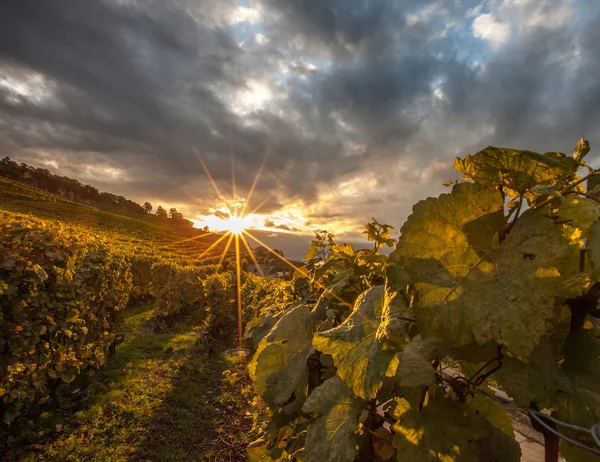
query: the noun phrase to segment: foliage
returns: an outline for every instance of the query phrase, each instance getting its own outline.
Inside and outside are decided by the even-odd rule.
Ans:
[[[64,224],[69,226],[78,232],[108,242],[112,248],[118,248],[131,255],[149,255],[163,258],[189,260],[196,259],[202,255],[220,236],[189,227],[186,220],[161,220],[154,216],[144,214],[131,216],[108,212],[85,204],[77,203],[23,184],[0,177],[0,218],[16,219],[34,217]],[[203,257],[202,263],[211,263],[220,256],[225,247],[225,242],[221,242]]]
[[[391,239],[391,232],[394,228],[390,225],[386,224],[381,224],[373,217],[371,222],[365,224],[365,231],[363,231],[369,241],[374,241],[374,246],[373,251],[377,253],[383,244],[389,247],[393,247],[395,243],[393,239]]]
[[[0,345],[2,352],[0,363],[0,417],[6,426],[29,404],[40,404],[56,396],[56,391],[62,383],[71,382],[82,372],[102,366],[107,353],[123,340],[120,330],[121,313],[129,301],[155,300],[155,317],[165,318],[198,308],[205,302],[203,281],[207,275],[218,272],[217,266],[191,260],[188,256],[196,256],[208,245],[174,230],[103,212],[31,189],[15,183],[8,189],[8,196],[1,206],[27,209],[52,219],[46,220],[0,210],[0,290],[1,322]],[[154,244],[157,240],[165,244],[161,249]],[[0,179],[0,190],[6,180]]]
[[[0,346],[3,352],[0,364],[0,413],[4,422],[9,425],[24,404],[46,399],[60,381],[72,382],[81,370],[98,367],[104,362],[105,350],[113,343],[118,332],[118,319],[120,311],[125,307],[131,290],[131,275],[128,262],[123,254],[110,252],[106,245],[85,235],[74,232],[64,226],[35,221],[20,220],[0,222],[0,288],[1,323]]]
[[[216,337],[218,333],[230,333],[235,331],[237,316],[235,297],[235,285],[233,272],[229,271],[228,272],[216,273],[210,274],[202,280],[203,287],[207,302],[207,308],[212,335]]]
[[[202,281],[206,274],[201,267],[190,265],[181,264],[177,262],[166,260],[161,260],[154,263],[151,268],[151,292],[156,301],[156,314],[160,317],[167,317],[184,311],[188,311],[199,308],[203,302],[205,294]]]
[[[318,232],[306,256],[307,266],[295,275],[294,288],[302,300],[284,299],[288,307],[281,313],[281,302],[262,309],[261,317],[252,322],[258,345],[249,369],[255,386],[259,440],[248,449],[251,460],[379,460],[442,461],[519,460],[521,454],[505,409],[490,398],[492,381],[519,405],[550,409],[553,417],[588,428],[600,420],[600,337],[593,317],[600,317],[597,305],[600,298],[600,208],[594,189],[600,174],[584,163],[590,144],[581,139],[572,156],[553,152],[544,154],[492,147],[456,160],[455,167],[464,176],[448,193],[419,202],[402,228],[395,249],[388,258],[377,253],[382,244],[388,244],[390,227],[374,222],[367,224],[365,234],[376,243],[372,251],[356,251],[349,245],[337,244],[330,233]],[[595,460],[593,456],[561,443],[561,451],[568,461]],[[580,432],[570,436],[590,445],[592,439]],[[578,175],[582,168],[589,172],[583,178]]]
[[[168,215],[166,210],[160,205],[159,205],[156,210],[155,215],[159,217],[160,218],[168,218]]]
[[[77,180],[53,174],[46,169],[32,167],[24,163],[20,164],[6,157],[0,160],[0,176],[39,188],[74,201],[97,205],[101,207],[128,212],[135,214],[147,213],[146,204],[142,207],[137,203],[124,197],[104,192],[100,192],[92,186],[83,184]]]

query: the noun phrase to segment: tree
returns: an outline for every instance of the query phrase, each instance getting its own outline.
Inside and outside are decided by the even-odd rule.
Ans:
[[[152,212],[153,207],[152,206],[149,202],[145,202],[143,205],[143,207],[146,213],[151,214]]]
[[[177,208],[170,208],[169,213],[169,218],[173,218],[173,215],[177,213],[178,213],[176,209]]]
[[[167,211],[160,205],[159,205],[156,211],[156,216],[163,218],[167,218],[168,216]]]

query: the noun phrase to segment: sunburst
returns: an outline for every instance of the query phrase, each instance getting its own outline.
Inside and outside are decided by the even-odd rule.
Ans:
[[[267,155],[259,167],[259,168],[246,198],[241,205],[235,208],[235,212],[227,209],[227,218],[222,219],[218,225],[226,232],[199,256],[198,260],[203,259],[214,248],[224,240],[228,239],[219,260],[219,268],[223,261],[233,241],[235,244],[236,278],[238,329],[238,347],[243,349],[243,329],[241,283],[241,262],[240,241],[244,246],[250,257],[257,266],[262,275],[262,271],[247,240],[246,236],[269,251],[274,256],[286,264],[300,275],[305,277],[309,276],[305,269],[297,266],[252,234],[249,228],[253,227],[252,216],[260,210],[273,196],[270,196],[249,213],[245,213],[259,180],[264,167]],[[193,148],[217,196],[222,203],[227,203],[217,186],[209,170],[197,149]],[[232,157],[232,190],[235,199],[236,188],[235,181],[235,170]],[[330,296],[342,303],[347,305],[349,303],[334,293],[330,292]],[[316,281],[316,285],[325,291],[326,287]]]

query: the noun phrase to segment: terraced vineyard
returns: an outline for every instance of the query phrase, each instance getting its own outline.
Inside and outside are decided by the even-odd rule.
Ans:
[[[6,219],[15,215],[26,215],[62,223],[86,233],[92,233],[96,236],[111,242],[115,246],[135,247],[144,252],[159,253],[165,257],[183,258],[192,260],[198,258],[218,239],[219,235],[185,227],[177,227],[174,223],[152,216],[140,216],[136,218],[100,210],[91,206],[70,201],[66,199],[0,176],[0,219]],[[222,254],[227,240],[223,240],[202,257],[203,261],[210,262]]]

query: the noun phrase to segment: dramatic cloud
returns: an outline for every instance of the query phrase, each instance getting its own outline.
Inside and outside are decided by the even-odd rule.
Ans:
[[[535,150],[571,150],[581,135],[600,148],[600,5],[595,0],[442,0],[407,2],[387,0],[255,0],[251,1],[165,0],[6,0],[0,4],[0,153],[74,177],[136,200],[175,206],[187,216],[205,213],[219,201],[191,147],[196,146],[222,194],[232,200],[232,160],[237,196],[246,196],[264,159],[264,167],[249,208],[265,203],[261,210],[272,223],[304,230],[328,228],[348,237],[360,235],[360,224],[374,216],[400,227],[415,201],[441,191],[441,182],[457,177],[452,171],[452,157],[493,144]]]

